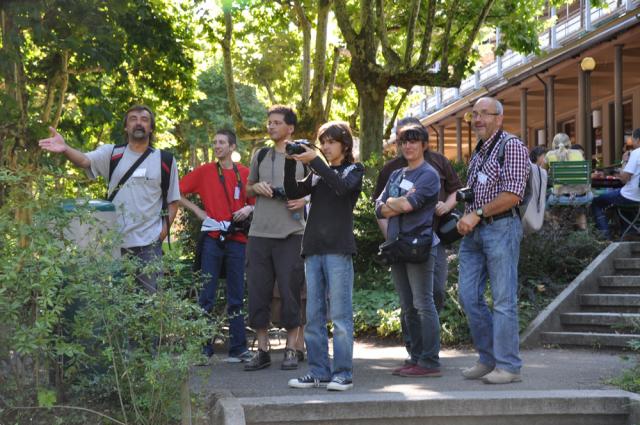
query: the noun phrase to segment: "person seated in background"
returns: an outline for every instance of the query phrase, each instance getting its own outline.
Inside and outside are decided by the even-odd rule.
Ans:
[[[611,239],[611,234],[608,224],[608,219],[605,213],[606,209],[612,206],[640,205],[640,127],[633,132],[632,138],[634,150],[630,154],[628,162],[619,176],[624,185],[621,189],[616,189],[608,191],[594,199],[592,205],[592,209],[596,224],[596,226],[607,239]]]
[[[631,152],[634,150],[634,147],[632,135],[628,134],[626,135],[625,136],[625,144],[623,149],[623,153],[621,159],[621,163],[620,170],[624,170],[625,167],[629,160]]]
[[[562,205],[572,205],[576,206],[576,227],[580,230],[586,230],[587,225],[585,205],[590,203],[593,199],[593,195],[589,184],[566,185],[554,184],[547,201],[547,206]],[[552,162],[574,161],[585,161],[584,155],[581,150],[571,148],[571,141],[568,135],[564,133],[559,133],[554,136],[552,144],[554,149],[548,152],[545,157],[545,162],[549,168]]]

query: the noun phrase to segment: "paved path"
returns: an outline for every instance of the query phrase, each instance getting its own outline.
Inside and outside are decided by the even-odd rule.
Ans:
[[[630,354],[592,349],[535,349],[521,352],[525,366],[522,371],[523,382],[506,385],[486,385],[479,381],[464,380],[459,370],[476,362],[476,356],[471,350],[441,350],[441,363],[444,376],[439,378],[404,378],[391,375],[392,369],[399,366],[407,353],[402,346],[387,346],[364,342],[356,342],[354,349],[354,389],[349,392],[355,394],[399,393],[409,396],[420,396],[435,392],[464,391],[484,392],[489,391],[577,390],[614,389],[605,381],[621,374],[623,370],[633,365]],[[298,371],[281,371],[280,366],[283,355],[282,347],[276,347],[272,352],[272,364],[269,368],[253,372],[244,372],[242,364],[228,364],[221,361],[214,362],[210,365],[195,368],[192,383],[194,390],[208,393],[229,391],[236,398],[252,397],[327,394],[325,389],[292,389],[287,386],[287,380],[307,373],[307,362],[303,362]],[[217,352],[224,352],[222,348]]]

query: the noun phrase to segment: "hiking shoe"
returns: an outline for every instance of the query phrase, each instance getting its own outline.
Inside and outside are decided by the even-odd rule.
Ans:
[[[394,369],[393,368],[392,375],[401,376],[402,376],[401,373],[402,372],[405,370],[413,368],[416,365],[414,364],[406,364],[402,366]]]
[[[462,374],[465,379],[479,379],[493,371],[494,368],[479,362],[477,362],[473,367],[464,369],[462,370]]]
[[[507,371],[500,369],[496,369],[491,372],[483,377],[482,379],[485,384],[506,384],[518,382],[522,381],[520,373],[511,373]]]
[[[327,385],[327,390],[332,391],[344,391],[353,388],[353,384],[351,379],[340,376],[335,376]]]
[[[238,355],[231,355],[225,359],[224,358],[224,362],[229,363],[238,363],[249,362],[253,357],[254,355],[249,351],[247,350],[242,353]]]
[[[298,362],[303,362],[305,359],[305,355],[304,351],[300,350],[296,350],[296,354]]]
[[[319,379],[314,377],[310,374],[297,378],[291,379],[288,382],[288,386],[294,388],[323,388],[328,386],[326,385],[330,382],[329,379]]]
[[[281,367],[282,370],[294,370],[298,368],[298,358],[295,350],[289,348],[285,348],[284,357]]]
[[[259,349],[258,350],[248,363],[244,367],[244,371],[254,371],[262,369],[270,366],[271,362],[270,353]]]
[[[404,377],[441,377],[442,374],[439,368],[425,368],[416,364],[415,366],[408,368],[402,369],[404,370],[399,371],[398,375]]]

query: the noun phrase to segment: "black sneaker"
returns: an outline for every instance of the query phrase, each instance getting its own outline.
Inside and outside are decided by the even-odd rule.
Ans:
[[[266,352],[260,349],[258,350],[251,360],[244,366],[244,371],[254,371],[262,369],[270,366],[271,362],[270,356],[269,352]]]
[[[331,382],[327,384],[327,390],[332,391],[344,391],[353,388],[353,383],[351,379],[338,376],[332,378]]]
[[[305,355],[304,351],[300,350],[296,350],[296,353],[298,362],[303,362],[305,359]]]
[[[286,348],[284,354],[284,358],[280,368],[283,370],[294,370],[298,368],[298,360],[297,356],[296,351],[290,348]]]
[[[327,379],[319,379],[314,377],[310,374],[297,378],[291,379],[288,382],[288,386],[294,388],[322,388],[327,387],[327,385],[330,381]]]

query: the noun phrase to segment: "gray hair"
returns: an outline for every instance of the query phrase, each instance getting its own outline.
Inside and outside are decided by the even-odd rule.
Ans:
[[[492,97],[483,97],[479,98],[476,102],[477,103],[482,100],[485,99],[489,100],[494,103],[496,110],[496,114],[500,116],[502,116],[504,112],[504,109],[502,103],[498,100]]]

